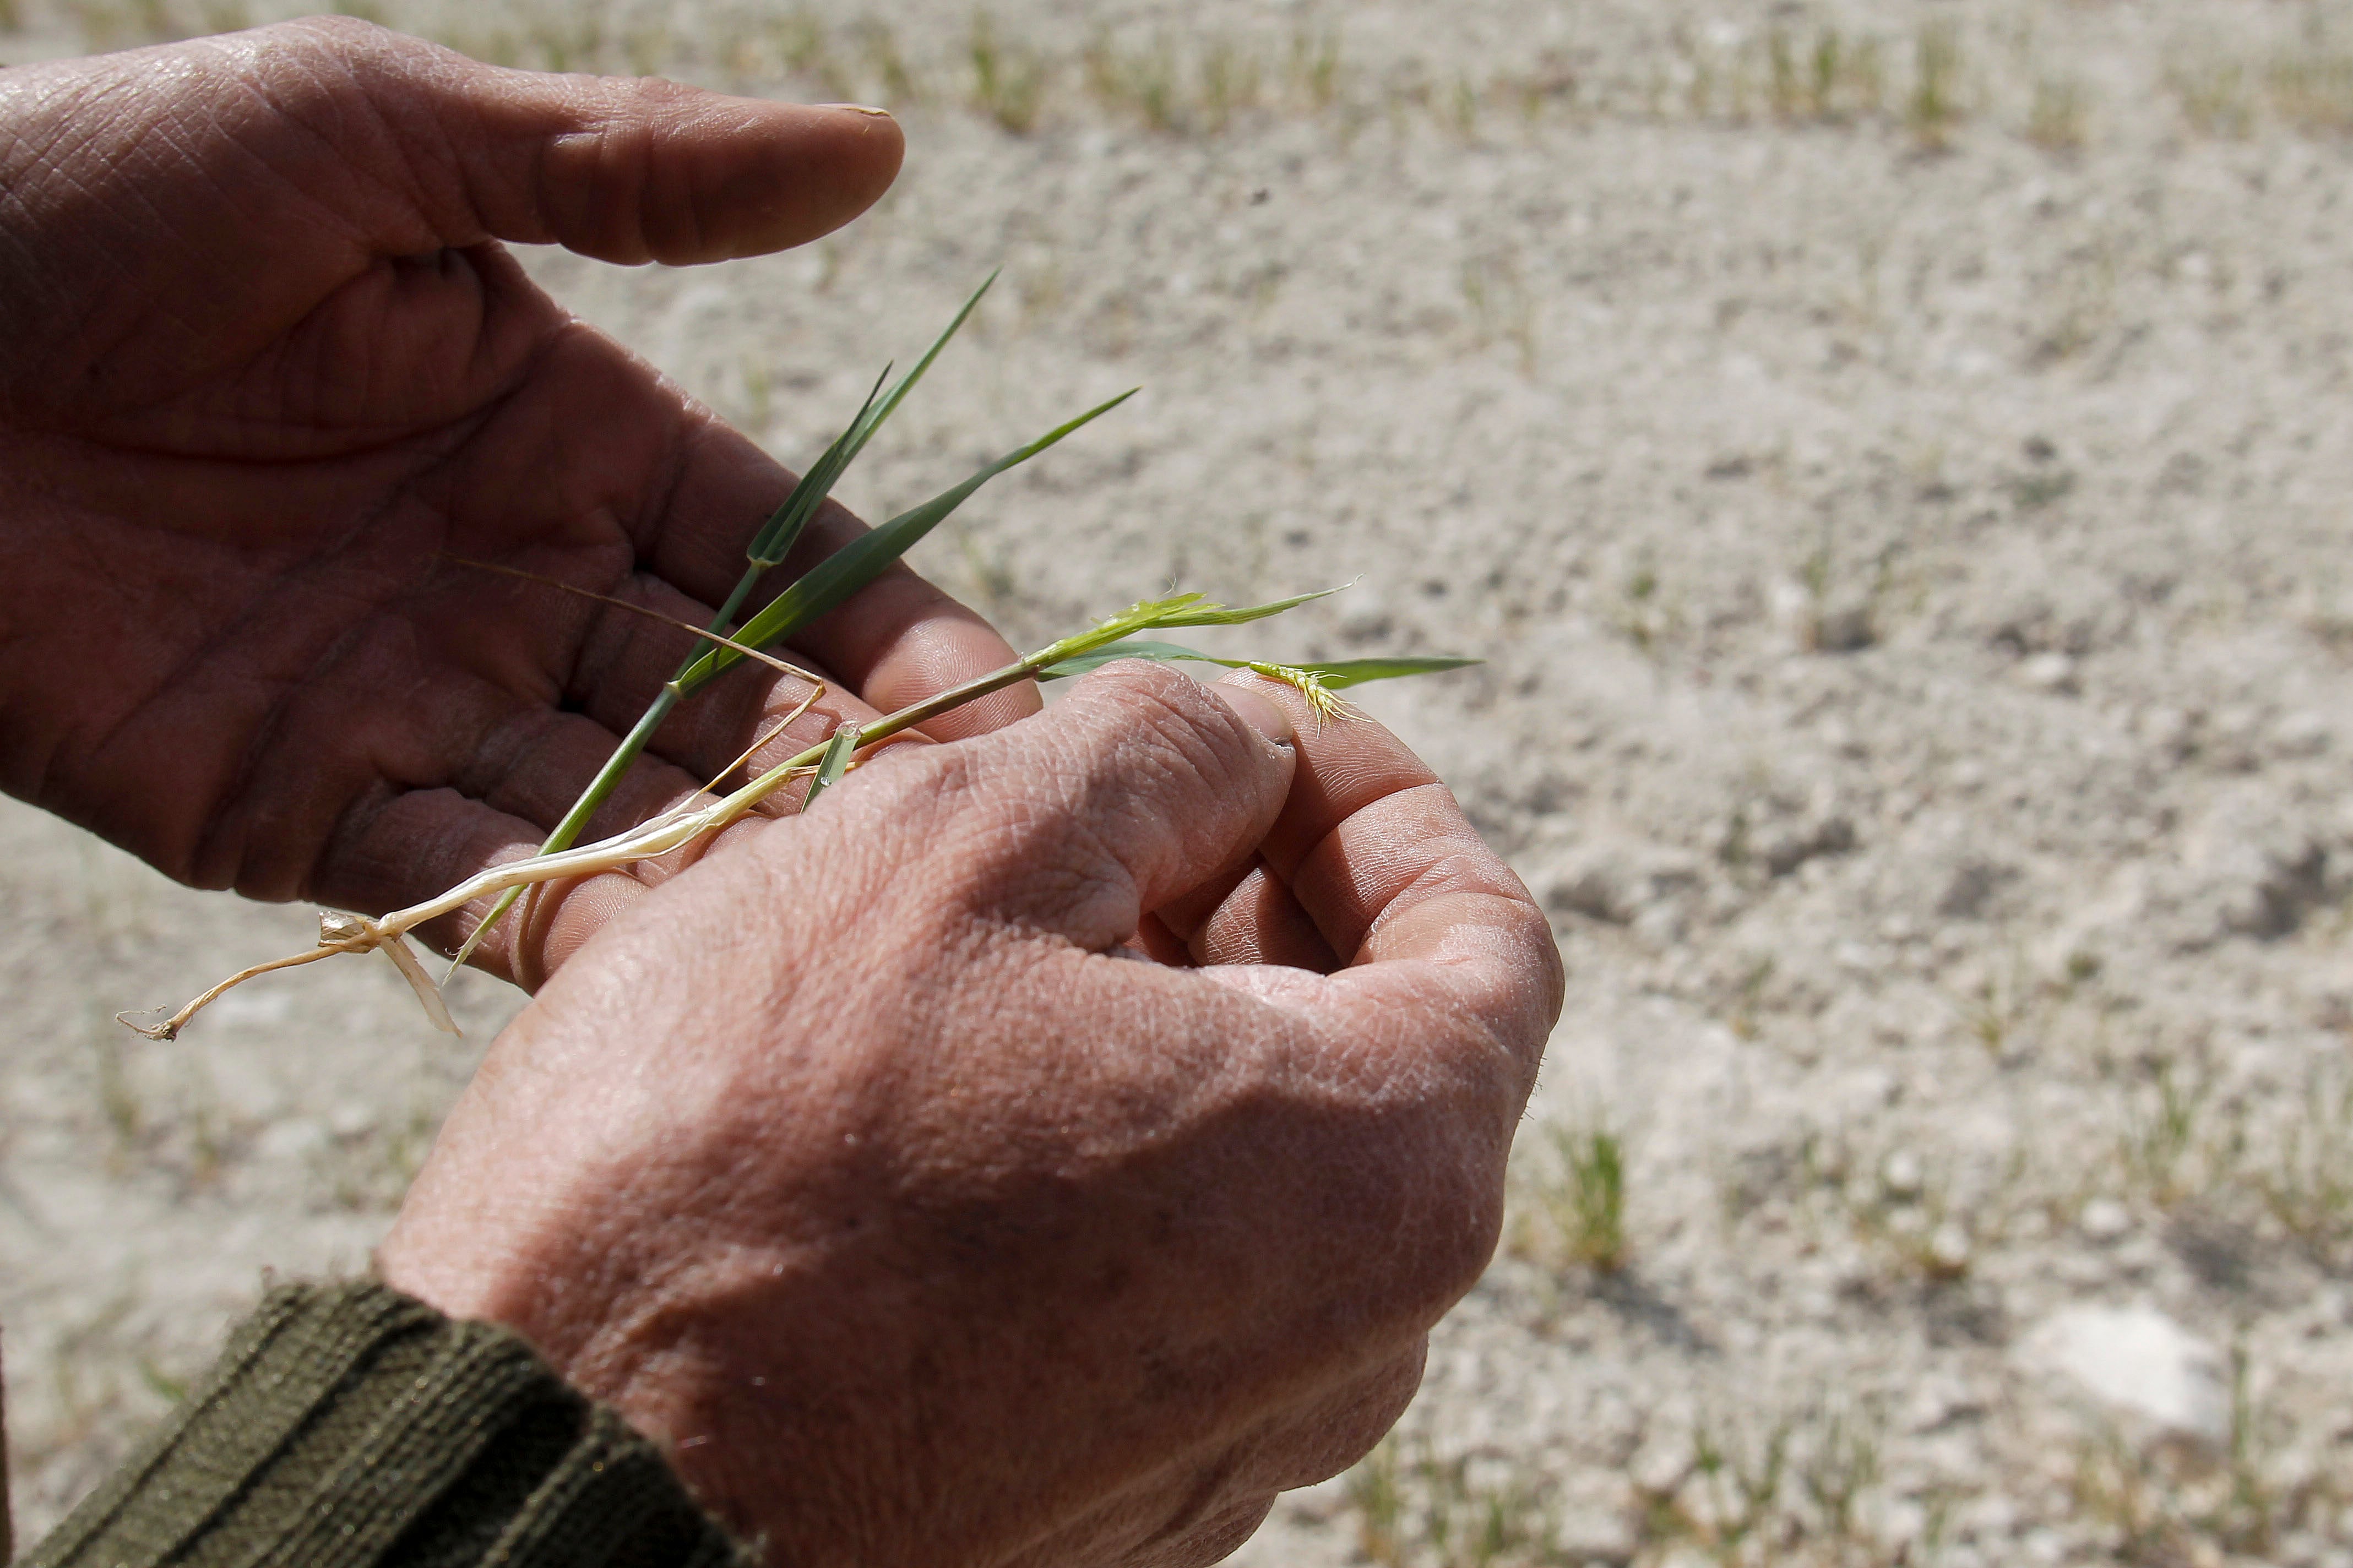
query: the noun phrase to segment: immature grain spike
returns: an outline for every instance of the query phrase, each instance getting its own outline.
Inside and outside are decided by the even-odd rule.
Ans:
[[[1338,721],[1356,717],[1356,710],[1329,689],[1319,675],[1311,670],[1291,666],[1250,660],[1245,667],[1257,674],[1290,686],[1301,692],[1319,723],[1328,721]]]

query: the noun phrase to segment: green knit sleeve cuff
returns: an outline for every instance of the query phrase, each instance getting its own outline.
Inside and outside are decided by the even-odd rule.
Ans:
[[[758,1560],[696,1508],[652,1444],[563,1383],[523,1340],[495,1325],[454,1321],[389,1288],[367,1284],[280,1287],[237,1330],[217,1365],[143,1447],[24,1560],[28,1568],[746,1568]]]

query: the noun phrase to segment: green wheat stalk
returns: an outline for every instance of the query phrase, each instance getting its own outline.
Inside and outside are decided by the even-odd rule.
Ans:
[[[905,376],[884,394],[891,369],[887,365],[851,422],[801,478],[746,547],[746,568],[708,624],[711,634],[723,634],[767,573],[786,559],[839,479],[964,325],[999,275],[992,271]],[[679,703],[718,671],[701,668],[704,654],[720,651],[724,640],[715,637],[698,640],[679,668],[545,839],[540,854],[566,849],[607,800]],[[760,647],[775,646],[871,579],[987,479],[1050,445],[1116,403],[1116,399],[1032,447],[998,462],[951,493],[956,497],[894,552],[871,560],[861,577],[847,568],[839,575],[855,579],[849,587],[821,606],[780,614],[772,603],[765,626],[747,626],[734,640]],[[449,963],[452,975],[519,897],[520,891],[503,897],[474,929]],[[829,567],[849,552],[845,549],[823,563]]]
[[[458,952],[452,970],[470,954],[490,927],[530,886],[625,868],[724,829],[790,783],[807,780],[804,813],[872,747],[963,705],[1024,680],[1068,679],[1122,658],[1207,663],[1253,671],[1300,689],[1319,719],[1345,719],[1350,710],[1334,691],[1357,683],[1460,668],[1477,660],[1449,658],[1376,658],[1293,664],[1217,656],[1140,636],[1150,631],[1245,624],[1276,616],[1338,590],[1327,589],[1255,605],[1229,607],[1190,592],[1144,602],[1003,667],[862,726],[849,724],[707,805],[681,807],[597,842],[579,847],[577,837],[677,705],[747,658],[795,674],[814,687],[792,713],[719,776],[724,777],[812,706],[823,686],[766,651],[844,603],[882,573],[991,479],[1040,454],[1134,395],[1123,393],[984,466],[960,483],[842,546],[795,581],[732,634],[726,630],[767,572],[784,560],[841,474],[923,376],[995,280],[992,273],[912,370],[886,392],[887,368],[854,417],[753,539],[744,575],[704,628],[547,578],[485,563],[458,563],[539,581],[691,630],[696,641],[680,667],[534,856],[491,868],[423,902],[378,917],[324,911],[316,948],[247,968],[210,988],[156,1026],[117,1017],[150,1038],[169,1039],[220,994],[259,975],[349,952],[383,952],[406,978],[438,1028],[458,1033],[438,987],[406,941],[412,930],[495,894],[497,900]]]

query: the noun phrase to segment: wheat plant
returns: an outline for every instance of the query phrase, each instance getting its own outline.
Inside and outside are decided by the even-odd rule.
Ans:
[[[755,660],[794,676],[811,688],[797,707],[718,775],[713,789],[815,704],[824,683],[769,652],[871,584],[991,479],[1039,455],[1134,395],[1124,393],[984,466],[960,483],[847,543],[800,575],[739,626],[734,619],[769,574],[785,560],[839,478],[934,363],[996,280],[992,273],[910,371],[893,384],[887,366],[847,427],[809,468],[746,547],[746,569],[706,626],[671,621],[696,636],[690,652],[533,857],[494,866],[427,900],[380,917],[323,910],[315,948],[241,969],[153,1026],[119,1014],[121,1022],[152,1038],[168,1039],[225,992],[263,974],[347,953],[383,952],[398,969],[438,1028],[458,1033],[437,984],[407,941],[408,933],[483,898],[498,899],[454,957],[451,974],[525,889],[543,883],[626,868],[723,830],[789,784],[807,782],[804,812],[874,747],[973,700],[1026,680],[1068,679],[1122,658],[1194,662],[1246,669],[1297,689],[1321,721],[1345,720],[1351,711],[1336,692],[1362,682],[1459,668],[1476,660],[1448,658],[1375,658],[1296,663],[1219,656],[1142,636],[1160,630],[1246,624],[1281,614],[1338,590],[1324,589],[1256,605],[1232,607],[1187,592],[1143,602],[982,676],[866,724],[841,724],[822,740],[705,805],[690,803],[603,840],[577,846],[577,837],[676,708],[736,665]],[[447,556],[452,565],[522,577],[667,621],[672,618],[567,584],[491,563]]]

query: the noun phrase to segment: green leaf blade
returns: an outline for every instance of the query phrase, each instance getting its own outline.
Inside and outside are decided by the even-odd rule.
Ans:
[[[801,477],[745,549],[754,577],[778,563],[788,554],[808,521],[821,507],[862,442],[858,438],[875,405],[890,370],[887,365],[851,421]]]
[[[1291,666],[1313,675],[1326,687],[1337,689],[1379,680],[1430,675],[1484,664],[1482,659],[1454,657],[1360,658]]]
[[[1000,274],[993,270],[908,373],[884,393],[892,367],[886,366],[849,424],[811,467],[747,547],[747,558],[760,569],[780,564],[828,496],[841,474],[898,408],[967,321]]]
[[[957,485],[850,542],[802,576],[744,625],[733,640],[765,649],[798,632],[863,589],[991,479],[1035,457],[1133,396],[1133,388],[987,465]],[[681,690],[690,693],[744,658],[734,650],[720,647],[702,656],[678,680]]]
[[[949,342],[956,335],[1001,274],[1001,268],[990,272],[913,366],[876,406],[862,410],[851,427],[854,437],[847,456],[853,459],[930,368]]]
[[[1250,661],[1216,657],[1173,644],[1140,639],[1118,642],[1058,661],[1039,673],[1039,679],[1052,680],[1082,676],[1123,659],[1137,658],[1166,662],[1193,661],[1219,665],[1229,668],[1243,668]]]
[[[1039,673],[1039,679],[1051,680],[1084,675],[1127,658],[1168,662],[1201,662],[1236,669],[1271,665],[1313,676],[1320,684],[1335,689],[1380,680],[1441,673],[1482,664],[1482,659],[1451,657],[1372,658],[1299,663],[1216,656],[1169,643],[1137,638],[1117,642],[1060,660]]]
[[[1258,605],[1236,607],[1215,604],[1204,604],[1155,620],[1152,625],[1157,627],[1174,627],[1240,625],[1270,617],[1342,591],[1342,586],[1303,594]]]

